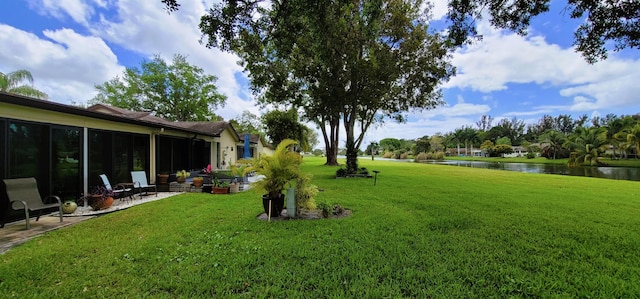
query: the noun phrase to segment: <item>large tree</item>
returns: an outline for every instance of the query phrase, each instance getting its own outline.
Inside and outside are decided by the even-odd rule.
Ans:
[[[238,133],[244,133],[253,134],[264,135],[264,126],[260,119],[260,117],[254,114],[247,110],[244,110],[242,114],[233,119],[229,120],[229,121],[233,126]]]
[[[27,70],[15,70],[17,71],[10,72],[6,74],[0,72],[0,91],[17,94],[38,98],[42,99],[46,99],[48,98],[47,94],[43,92],[36,89],[32,86],[33,82],[33,78],[31,73]],[[29,84],[23,84],[26,80]]]
[[[429,34],[424,3],[420,0],[408,1],[333,1],[325,0],[309,2],[300,0],[272,1],[267,5],[259,0],[248,1],[226,0],[214,6],[201,20],[200,26],[208,46],[232,51],[238,54],[251,79],[254,90],[267,102],[285,103],[304,109],[305,117],[316,122],[320,126],[326,143],[333,143],[327,150],[328,157],[337,152],[338,130],[341,121],[346,133],[347,169],[353,172],[357,167],[357,154],[366,132],[372,124],[383,121],[385,117],[400,121],[404,120],[404,113],[412,109],[431,109],[443,103],[437,86],[455,73],[448,61],[450,53],[446,40],[439,34]]]
[[[582,20],[582,24],[575,29],[574,36],[574,44],[576,51],[581,52],[585,59],[591,63],[607,58],[608,50],[618,51],[624,49],[640,49],[640,1],[634,0],[623,0],[619,1],[607,0],[567,0],[565,9],[569,14],[571,18]],[[549,11],[550,0],[521,0],[515,1],[493,0],[450,0],[448,16],[451,22],[450,27],[450,36],[455,45],[461,45],[477,36],[476,23],[484,15],[488,16],[490,24],[498,28],[511,30],[522,35],[526,34],[532,18],[538,15]]]
[[[297,143],[296,149],[307,152],[311,151],[313,146],[317,143],[317,134],[312,130],[300,122],[298,112],[294,109],[290,109],[285,111],[276,109],[265,113],[261,118],[266,131],[266,135],[274,145],[278,145],[282,140],[289,139],[295,140]]]
[[[225,103],[226,97],[218,92],[215,83],[217,77],[204,73],[203,69],[188,63],[184,55],[175,54],[171,64],[167,64],[162,58],[157,55],[150,61],[144,60],[139,68],[127,68],[121,77],[118,76],[100,85],[96,85],[99,94],[89,102],[94,103],[103,103],[136,111],[144,111],[153,112],[156,116],[175,121],[202,121],[219,119],[214,111]]]

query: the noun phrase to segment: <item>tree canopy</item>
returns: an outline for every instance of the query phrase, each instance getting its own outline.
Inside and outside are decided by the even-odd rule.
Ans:
[[[262,123],[259,116],[256,115],[247,110],[244,110],[241,115],[233,119],[229,120],[238,133],[247,133],[252,134],[265,135],[264,125]]]
[[[308,152],[312,150],[313,145],[317,144],[317,135],[309,128],[299,122],[299,117],[297,112],[295,109],[291,109],[284,111],[275,109],[266,113],[262,116],[262,121],[265,127],[266,135],[275,146],[286,139],[296,140],[298,149]]]
[[[633,49],[640,49],[640,1],[634,0],[613,1],[591,0],[567,0],[565,9],[569,14],[571,18],[583,20],[582,24],[574,30],[574,46],[590,64],[606,58],[609,50],[618,51],[628,48]],[[452,42],[456,45],[461,45],[478,36],[476,29],[476,21],[482,18],[483,14],[488,15],[489,21],[492,26],[502,29],[509,29],[521,35],[526,35],[532,18],[548,11],[551,0],[524,0],[514,1],[492,0],[450,0],[448,17],[451,22],[449,29]]]
[[[15,70],[17,71],[10,72],[6,74],[0,72],[0,91],[28,96],[42,99],[46,99],[48,98],[47,94],[37,89],[32,86],[33,82],[33,78],[31,73],[27,70]],[[25,80],[30,84],[23,84]]]
[[[337,132],[341,121],[346,131],[347,170],[357,169],[357,152],[367,130],[374,123],[383,121],[385,117],[400,121],[404,119],[403,114],[411,109],[431,109],[443,103],[438,86],[454,74],[454,69],[448,61],[451,51],[442,35],[428,33],[428,14],[422,1],[331,1],[327,0],[310,2],[301,0],[273,1],[268,6],[258,0],[250,1],[227,0],[215,5],[201,19],[200,27],[206,45],[237,53],[251,79],[252,87],[264,102],[286,104],[304,109],[304,117],[315,122],[322,130],[326,144],[331,144],[327,150],[328,163],[337,151]]]
[[[142,61],[140,68],[127,68],[122,77],[118,76],[100,85],[95,86],[99,94],[89,102],[94,103],[104,103],[114,106],[132,110],[153,112],[156,116],[175,121],[202,121],[218,119],[214,111],[225,103],[226,97],[218,92],[214,82],[218,79],[214,76],[206,74],[202,69],[187,62],[184,55],[175,54],[171,64],[167,64],[162,58],[157,55],[150,61]]]

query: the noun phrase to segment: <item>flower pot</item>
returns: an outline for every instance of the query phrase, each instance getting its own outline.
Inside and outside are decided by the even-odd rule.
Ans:
[[[167,184],[168,182],[169,174],[159,174],[158,177],[158,183],[161,184]]]
[[[212,187],[212,194],[228,194],[229,192],[229,187]]]
[[[184,183],[186,181],[186,177],[177,177],[176,179],[178,183]]]
[[[279,197],[275,198],[269,198],[269,194],[266,194],[262,196],[263,206],[264,211],[268,216],[269,212],[269,202],[271,199],[271,217],[279,217],[284,207],[285,198],[284,194],[280,194]]]
[[[62,206],[63,213],[66,214],[71,214],[75,212],[77,208],[77,204],[75,202],[71,201],[66,201]]]
[[[202,187],[203,183],[203,178],[195,178],[194,177],[193,182],[194,187],[198,188]]]
[[[229,185],[230,191],[230,193],[238,193],[239,191],[240,184],[237,181],[236,183],[232,183]]]
[[[110,208],[114,201],[114,197],[110,197],[103,199],[99,196],[95,197],[92,196],[89,201],[89,204],[95,211]]]

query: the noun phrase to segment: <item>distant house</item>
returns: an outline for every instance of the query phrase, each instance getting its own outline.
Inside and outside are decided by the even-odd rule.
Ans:
[[[526,156],[528,152],[524,147],[520,146],[512,146],[513,152],[509,154],[504,154],[503,157],[522,157]]]

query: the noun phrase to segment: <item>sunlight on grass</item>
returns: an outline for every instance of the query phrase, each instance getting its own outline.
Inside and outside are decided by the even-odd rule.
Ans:
[[[640,210],[638,182],[524,173],[424,164],[361,160],[362,166],[380,171],[375,188],[372,179],[334,179],[336,167],[323,166],[321,159],[305,157],[304,170],[314,174],[313,183],[323,189],[316,200],[340,204],[353,212],[349,218],[337,219],[276,221],[269,223],[255,219],[262,210],[260,194],[250,191],[232,195],[186,194],[138,206],[46,234],[4,254],[0,268],[0,297],[202,297],[243,295],[247,297],[511,297],[633,297],[640,293],[640,258],[636,251],[640,246]]]

